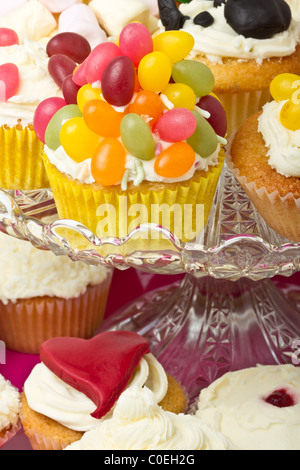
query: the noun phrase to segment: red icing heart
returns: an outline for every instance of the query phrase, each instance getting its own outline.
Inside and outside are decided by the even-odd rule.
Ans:
[[[93,401],[98,408],[90,415],[100,420],[112,407],[126,387],[134,370],[139,363],[143,355],[150,352],[148,340],[135,333],[124,331],[110,331],[99,334],[88,340],[68,337],[52,338],[42,344],[40,354],[41,361],[57,376],[70,386],[83,393]]]
[[[8,63],[0,65],[0,102],[5,102],[11,97],[15,95],[19,87],[19,72],[18,68],[15,64],[11,63]]]

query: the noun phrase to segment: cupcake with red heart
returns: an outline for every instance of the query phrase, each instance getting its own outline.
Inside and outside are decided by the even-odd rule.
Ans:
[[[22,398],[21,422],[34,450],[60,450],[81,438],[83,434],[111,416],[116,405],[124,390],[136,386],[149,388],[153,393],[156,401],[163,409],[177,413],[183,412],[186,404],[186,397],[181,387],[175,379],[166,373],[161,365],[150,352],[148,340],[135,333],[124,331],[108,331],[97,335],[93,338],[88,340],[64,337],[51,339],[42,344],[40,355],[41,362],[35,366],[25,383]]]
[[[20,404],[20,394],[16,387],[15,387],[7,380],[0,374],[0,448],[8,442],[11,438],[15,436],[17,432],[21,429],[21,425],[19,420]]]

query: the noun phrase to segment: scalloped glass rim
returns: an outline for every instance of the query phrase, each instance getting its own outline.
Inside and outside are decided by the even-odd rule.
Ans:
[[[124,238],[106,238],[100,239],[86,227],[76,221],[58,218],[52,194],[50,189],[31,191],[0,191],[0,229],[7,234],[29,241],[38,248],[52,251],[58,255],[67,255],[73,260],[80,260],[90,264],[101,264],[123,269],[131,267],[150,272],[171,274],[190,273],[197,277],[208,275],[218,278],[233,280],[245,277],[255,280],[272,277],[277,274],[289,276],[300,269],[300,244],[284,239],[269,228],[253,206],[248,197],[225,165],[217,189],[213,206],[205,229],[195,241],[186,243],[182,242],[168,230],[163,227],[151,224],[139,226]],[[157,249],[151,237],[148,246],[140,246],[135,237],[146,231],[162,234],[165,243]],[[60,233],[69,230],[89,243],[89,247],[84,249],[73,248],[68,238]]]

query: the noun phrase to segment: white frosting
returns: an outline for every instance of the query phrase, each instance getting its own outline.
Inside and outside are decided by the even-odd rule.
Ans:
[[[0,125],[6,124],[10,126],[16,126],[18,118],[22,120],[21,124],[25,126],[32,122],[35,110],[39,103],[50,96],[62,96],[61,91],[48,72],[48,57],[44,49],[36,42],[25,40],[24,45],[14,45],[6,47],[0,47],[0,65],[7,63],[13,63],[19,68],[20,84],[16,95],[12,96],[8,101],[0,103]]]
[[[268,150],[267,154],[269,158],[268,162],[277,172],[287,177],[293,176],[296,177],[300,177],[300,130],[293,131],[286,128],[280,123],[280,114],[282,107],[286,101],[277,102],[275,100],[268,103],[263,107],[263,111],[258,120],[258,129],[261,133],[263,137]]]
[[[71,429],[84,432],[95,427],[101,421],[105,420],[113,413],[114,406],[107,415],[100,420],[91,416],[96,407],[94,403],[87,397],[83,393],[76,390],[64,382],[54,374],[42,363],[35,366],[25,383],[24,388],[25,394],[30,408],[54,420]],[[145,354],[134,372],[127,387],[136,386],[141,387],[145,385],[151,389],[158,404],[161,401],[167,392],[168,384],[167,377],[160,363],[156,360],[152,354]]]
[[[64,256],[56,256],[52,252],[40,250],[32,246],[29,242],[17,239],[0,232],[0,264],[1,268],[0,299],[5,304],[9,301],[15,302],[18,299],[30,298],[38,296],[54,296],[67,299],[79,296],[84,293],[88,285],[95,285],[102,282],[106,278],[108,271],[105,267],[99,266],[89,266],[81,262],[73,262],[68,258]]]
[[[17,424],[19,418],[20,406],[20,396],[18,390],[7,380],[0,374],[0,432],[3,430],[8,428]]]
[[[182,3],[179,8],[182,13],[191,18],[184,23],[183,30],[193,35],[195,42],[193,50],[193,54],[205,54],[207,58],[213,62],[222,62],[222,58],[227,57],[242,59],[256,59],[259,61],[266,58],[288,56],[294,52],[297,44],[300,40],[300,23],[293,19],[288,30],[275,35],[269,39],[262,39],[246,38],[242,35],[238,35],[228,24],[224,16],[224,4],[214,9],[212,1],[193,0],[187,4]],[[193,18],[202,11],[207,11],[213,16],[214,20],[212,25],[205,28],[193,23]]]
[[[300,450],[300,368],[289,364],[277,366],[260,366],[233,372],[227,373],[201,392],[198,404],[198,410],[196,414],[200,419],[205,421],[215,429],[223,434],[231,443],[235,447],[242,450]],[[273,392],[284,388],[292,396],[296,403],[294,406],[279,408],[268,403],[264,400]]]
[[[26,38],[36,41],[40,40],[41,38],[49,36],[55,29],[57,25],[54,17],[48,9],[47,7],[37,0],[28,0],[26,3],[8,14],[4,16],[0,16],[0,27],[6,27],[14,30],[18,35],[20,43],[23,43]],[[12,2],[10,0],[6,2],[8,3]]]
[[[68,446],[65,450],[172,450],[228,450],[228,445],[224,437],[193,416],[164,411],[157,403],[152,393],[147,387],[142,388],[136,386],[128,389],[121,396],[116,406],[112,417],[99,423],[94,429],[84,434],[81,439]]]
[[[298,21],[300,21],[300,4],[299,0],[285,0],[288,5],[290,6],[292,13],[293,18],[294,18]]]

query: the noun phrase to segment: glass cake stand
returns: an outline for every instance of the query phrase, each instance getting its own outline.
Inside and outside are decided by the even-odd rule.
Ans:
[[[57,255],[66,255],[75,261],[80,260],[88,264],[109,266],[124,270],[130,267],[146,272],[164,274],[185,274],[183,280],[153,291],[144,295],[106,319],[102,324],[99,331],[111,329],[125,329],[140,333],[149,340],[151,350],[169,372],[183,384],[192,404],[197,397],[201,389],[226,372],[260,364],[300,363],[300,285],[293,286],[293,299],[269,279],[277,275],[288,277],[300,270],[300,243],[293,243],[279,236],[267,226],[225,164],[219,183],[207,225],[196,241],[183,243],[167,230],[159,226],[139,226],[124,239],[111,238],[99,239],[85,227],[73,220],[59,220],[51,190],[47,189],[36,191],[0,191],[0,230],[10,235],[30,242],[39,249],[50,250]],[[159,245],[139,245],[137,236],[149,231],[162,235],[164,242]],[[73,236],[83,238],[82,249],[72,247]]]

